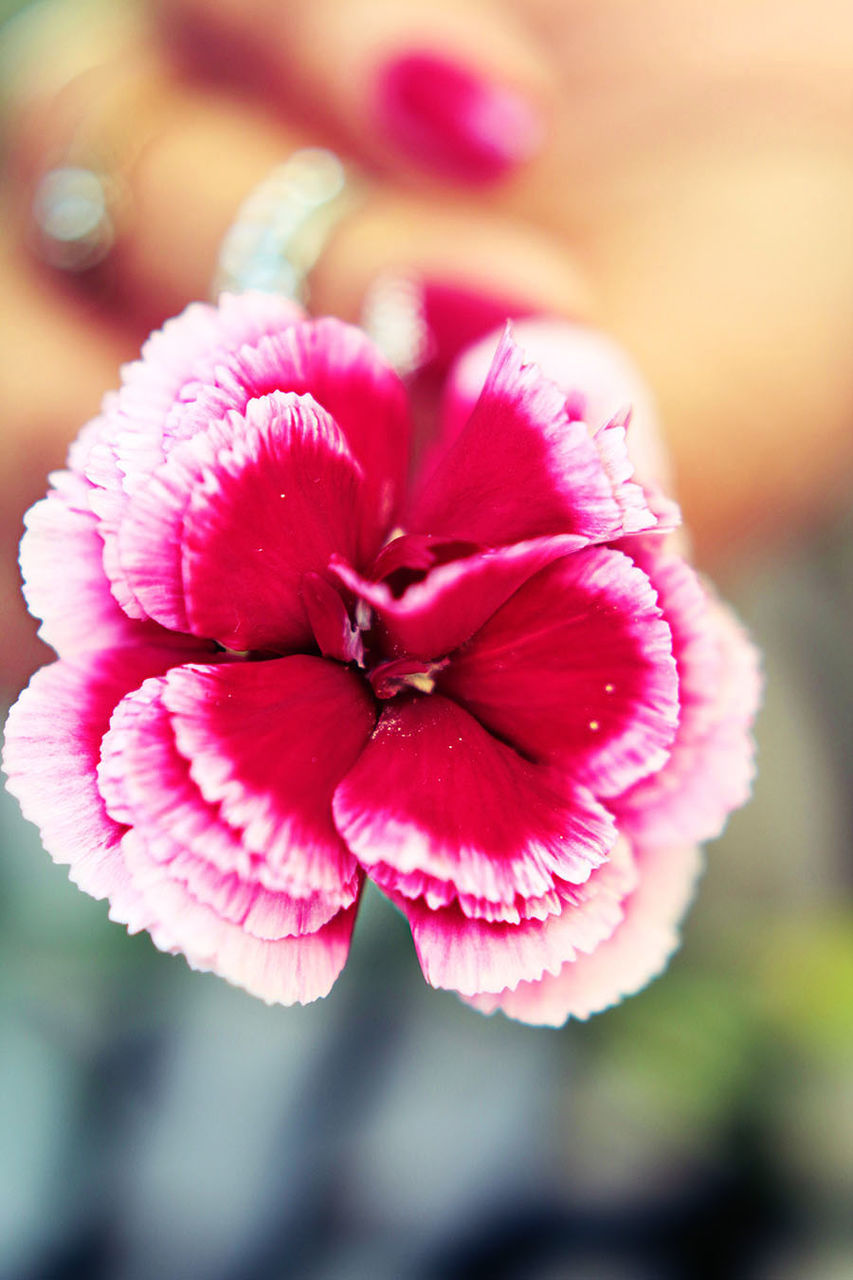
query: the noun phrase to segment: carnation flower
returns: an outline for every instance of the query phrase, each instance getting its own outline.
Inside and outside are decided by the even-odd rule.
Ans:
[[[272,1003],[308,1002],[328,993],[345,962],[365,876],[407,916],[425,978],[485,1010],[544,1024],[587,1015],[640,988],[670,957],[698,867],[697,843],[718,833],[729,811],[747,797],[752,769],[750,725],[759,689],[755,656],[742,631],[679,555],[676,511],[649,470],[639,484],[626,452],[627,399],[644,399],[634,374],[604,341],[567,325],[528,326],[464,357],[448,383],[443,418],[424,463],[410,482],[411,431],[406,389],[359,330],[332,319],[308,320],[287,301],[249,294],[191,308],[152,337],[97,420],[83,431],[48,497],[29,512],[21,556],[26,598],[60,660],[38,672],[9,717],[4,755],[9,785],[54,857],[85,892],[110,901],[110,917]],[[636,430],[650,434],[649,410],[641,403]]]

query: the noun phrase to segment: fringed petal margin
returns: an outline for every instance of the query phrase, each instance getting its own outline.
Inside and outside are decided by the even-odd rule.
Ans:
[[[135,883],[141,891],[140,927],[145,927],[160,950],[183,954],[193,969],[213,972],[269,1003],[290,1004],[311,1002],[327,995],[346,963],[358,904],[337,912],[330,921],[311,933],[268,939],[260,938],[246,929],[242,923],[233,923],[218,909],[199,900],[195,893],[181,880],[167,876],[157,867],[151,877],[151,863],[141,834],[132,830],[122,838],[122,853]]]
[[[199,652],[200,643],[196,638],[169,632],[151,620],[140,621],[128,616],[115,599],[103,566],[104,546],[90,501],[94,489],[84,478],[68,470],[52,475],[53,490],[29,510],[25,519],[26,528],[19,553],[24,595],[31,614],[43,621],[38,634],[63,657],[94,650],[104,650],[129,645],[181,647]]]
[[[545,974],[558,975],[566,963],[593,952],[612,935],[623,919],[623,901],[636,885],[636,871],[629,847],[620,841],[613,849],[607,862],[593,873],[584,885],[560,887],[563,909],[542,919],[531,918],[515,925],[467,917],[457,904],[431,911],[422,900],[394,899],[409,921],[418,958],[427,981],[433,986],[452,990],[468,998],[515,989],[521,982],[536,982]]]
[[[599,943],[591,952],[568,959],[556,973],[545,973],[539,980],[519,982],[517,986],[492,995],[465,996],[467,1003],[487,1014],[499,1010],[511,1018],[534,1025],[562,1026],[569,1018],[585,1019],[635,993],[661,973],[680,943],[678,925],[689,903],[701,865],[700,850],[692,847],[670,850],[650,850],[636,853],[637,885],[623,903],[623,918],[610,936]]]
[[[141,647],[91,653],[40,669],[11,710],[6,726],[3,762],[8,790],[18,799],[24,816],[38,827],[45,847],[55,862],[68,866],[71,879],[93,898],[110,898],[113,917],[124,921],[137,899],[119,847],[124,828],[108,815],[96,781],[101,742],[114,707],[124,695],[152,674],[160,674],[188,655],[172,649]]]
[[[656,590],[673,634],[673,649],[679,676],[680,719],[670,756],[662,768],[612,801],[621,828],[644,846],[679,847],[718,837],[730,813],[748,799],[754,774],[755,747],[751,727],[759,704],[762,685],[758,653],[734,615],[714,598],[685,562],[657,547],[649,546],[638,558]]]

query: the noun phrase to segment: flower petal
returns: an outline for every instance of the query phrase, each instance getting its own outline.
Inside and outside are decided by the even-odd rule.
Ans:
[[[304,315],[293,303],[270,294],[248,292],[239,296],[223,295],[216,306],[196,302],[148,338],[139,360],[122,368],[122,390],[105,398],[101,417],[89,426],[83,446],[73,448],[69,458],[70,466],[81,468],[96,489],[92,502],[105,543],[104,564],[116,598],[130,616],[142,618],[146,616],[124,576],[115,541],[128,496],[147,483],[154,471],[165,461],[174,445],[197,427],[182,420],[185,404],[197,395],[200,387],[215,379],[215,366],[229,353],[298,322]]]
[[[314,932],[357,898],[360,880],[355,869],[331,889],[288,892],[280,886],[276,868],[245,847],[241,832],[227,824],[218,807],[204,799],[191,777],[189,764],[177,751],[171,717],[163,702],[167,679],[154,677],[125,697],[115,710],[101,748],[99,788],[111,818],[134,829],[140,836],[148,865],[146,884],[155,885],[169,879],[181,881],[197,900],[258,937],[270,939]],[[153,891],[145,893],[150,905]]]
[[[235,413],[175,449],[150,482],[130,500],[120,533],[120,558],[135,595],[150,615],[166,625],[216,639],[227,648],[284,650],[310,645],[314,636],[301,598],[304,573],[325,573],[332,554],[359,561],[363,552],[356,539],[364,498],[360,472],[337,425],[310,398],[276,393],[250,403],[244,417]],[[373,542],[378,545],[380,530],[373,529]]]
[[[336,562],[333,569],[342,582],[376,610],[386,651],[429,660],[448,653],[470,638],[515,591],[541,569],[553,561],[585,545],[584,539],[576,535],[558,535],[477,553],[436,566],[421,580],[408,587],[400,597],[395,596],[387,582],[371,582],[346,565]]]
[[[24,595],[31,613],[43,620],[38,634],[64,657],[94,649],[107,649],[125,645],[166,645],[177,650],[189,646],[197,655],[200,645],[197,639],[168,632],[152,621],[133,621],[120,607],[112,593],[103,566],[103,542],[98,531],[98,521],[89,503],[92,486],[75,472],[65,471],[52,474],[53,491],[29,510],[25,518],[26,531],[21,543],[20,560]]]
[[[361,330],[332,318],[306,321],[238,349],[217,364],[215,376],[186,407],[179,426],[185,436],[194,435],[233,409],[243,414],[249,401],[278,390],[309,395],[332,416],[343,432],[353,454],[365,472],[369,506],[383,526],[390,525],[401,499],[406,477],[411,430],[406,391],[400,379]]]
[[[315,641],[322,655],[345,663],[354,662],[364,666],[364,647],[361,633],[350,617],[341,595],[327,580],[314,573],[305,573],[301,585],[303,603]]]
[[[670,489],[672,477],[653,399],[640,373],[619,345],[602,333],[568,321],[542,317],[531,317],[512,322],[515,342],[569,400],[571,412],[588,424],[594,434],[631,413],[627,449],[640,481]],[[450,440],[460,433],[470,415],[486,381],[501,338],[498,329],[464,351],[450,371],[445,390],[442,427],[443,439]]]
[[[87,469],[92,460],[94,450],[101,447],[109,438],[114,428],[112,415],[116,408],[119,392],[111,391],[105,394],[102,401],[101,413],[84,425],[69,446],[67,458],[67,468],[83,480],[87,480]],[[109,479],[120,487],[120,473],[113,457],[108,468]],[[89,483],[96,483],[90,479]]]
[[[611,459],[606,467],[589,427],[571,416],[565,396],[529,362],[507,332],[501,341],[483,391],[469,419],[454,440],[441,450],[416,497],[408,527],[428,534],[462,538],[492,546],[555,533],[575,533],[590,541],[607,541],[625,532],[654,527],[656,520],[636,486],[623,494],[630,468],[618,473]]]
[[[171,717],[178,751],[189,763],[190,776],[206,801],[219,807],[224,820],[242,833],[243,845],[267,864],[266,883],[297,895],[319,890],[335,892],[353,880],[355,860],[333,825],[330,804],[335,786],[355,762],[375,723],[374,703],[365,682],[353,672],[318,657],[296,656],[271,661],[177,668],[168,674],[161,697]]]
[[[357,904],[340,911],[314,933],[264,940],[222,916],[218,910],[198,900],[185,883],[169,877],[146,879],[150,864],[142,836],[132,829],[122,839],[122,853],[142,897],[142,919],[158,949],[184,955],[193,969],[211,971],[269,1003],[304,1004],[327,995],[346,962],[357,909]]]
[[[96,771],[101,743],[115,704],[149,675],[162,672],[187,655],[171,649],[141,646],[94,653],[50,665],[38,671],[11,711],[6,726],[3,764],[7,775],[7,788],[18,800],[25,817],[39,827],[45,847],[56,863],[69,865],[72,880],[93,897],[111,899],[113,918],[123,918],[135,896],[118,846],[123,829],[108,815],[97,785]]]
[[[603,861],[616,836],[610,817],[583,789],[550,777],[548,770],[531,765],[485,731],[469,714],[448,700],[434,694],[425,698],[396,701],[385,709],[370,742],[334,793],[333,810],[338,830],[371,877],[391,892],[439,892],[451,884],[456,892],[513,905],[517,898],[539,897],[553,889],[558,879],[579,885]]]
[[[565,889],[562,911],[542,919],[527,919],[518,924],[496,923],[466,916],[457,904],[433,911],[421,900],[395,899],[409,921],[417,954],[426,980],[434,986],[453,990],[469,998],[514,988],[522,981],[536,981],[544,974],[558,974],[566,962],[593,951],[616,930],[623,916],[623,901],[637,883],[630,850],[621,840],[613,849],[609,858],[583,885]]]
[[[275,295],[251,292],[238,295],[223,294],[217,306],[195,302],[149,337],[142,349],[140,359],[122,368],[122,389],[107,402],[98,445],[93,445],[86,462],[86,474],[93,483],[109,488],[117,475],[124,493],[132,494],[166,458],[174,445],[198,431],[198,422],[184,420],[185,409],[204,386],[214,381],[217,366],[240,347],[257,343],[265,336],[283,331],[302,319],[304,313],[294,303]]]
[[[458,652],[437,678],[437,687],[465,705],[485,726],[533,760],[557,764],[599,796],[612,796],[665,764],[678,719],[677,679],[669,627],[662,618],[649,579],[626,555],[610,549],[590,548],[555,562],[524,584]]]
[[[535,1025],[561,1026],[569,1017],[584,1019],[639,991],[663,970],[679,944],[678,925],[691,897],[701,862],[698,849],[689,848],[635,852],[638,879],[636,887],[623,903],[624,917],[612,934],[588,954],[580,954],[563,965],[557,974],[544,974],[540,981],[521,981],[515,989],[468,999],[468,1003],[487,1014],[499,1009],[509,1017]]]
[[[733,614],[712,597],[686,562],[652,545],[634,551],[655,587],[673,633],[673,648],[679,674],[680,720],[669,760],[658,773],[642,781],[613,801],[625,829],[646,845],[670,847],[708,840],[718,836],[729,814],[748,799],[754,772],[754,745],[751,728],[760,698],[761,686],[759,656]]]

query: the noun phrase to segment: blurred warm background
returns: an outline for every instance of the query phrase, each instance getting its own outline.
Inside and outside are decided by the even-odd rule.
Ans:
[[[78,894],[3,793],[0,797],[0,1280],[379,1280],[487,1277],[491,1280],[659,1280],[712,1276],[771,1280],[844,1280],[853,1275],[853,922],[850,904],[853,821],[853,524],[851,512],[853,281],[853,25],[841,0],[785,0],[781,12],[756,0],[728,0],[713,17],[696,5],[536,1],[519,7],[555,55],[565,107],[554,123],[569,188],[510,186],[504,202],[578,255],[597,321],[625,343],[655,387],[676,455],[685,510],[697,530],[697,550],[764,650],[767,686],[754,800],[709,850],[707,872],[679,954],[662,980],[620,1008],[554,1033],[478,1016],[423,985],[404,923],[378,894],[368,895],[347,969],[328,1000],[306,1009],[269,1009],[107,922],[105,906]],[[124,298],[104,276],[80,282],[39,263],[23,212],[21,141],[8,126],[0,240],[0,401],[4,406],[0,524],[0,663],[5,704],[47,653],[18,601],[14,552],[24,508],[44,492],[45,476],[159,314],[144,271]],[[6,52],[3,90],[13,122],[23,73]],[[655,69],[659,60],[678,69],[662,95]],[[24,6],[1,0],[0,18]]]

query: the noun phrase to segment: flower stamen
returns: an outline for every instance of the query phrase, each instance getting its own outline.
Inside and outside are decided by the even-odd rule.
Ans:
[[[424,694],[432,693],[435,686],[435,677],[447,665],[448,659],[429,661],[412,658],[399,658],[379,664],[368,674],[375,696],[381,699],[391,699],[404,692],[411,690]]]

